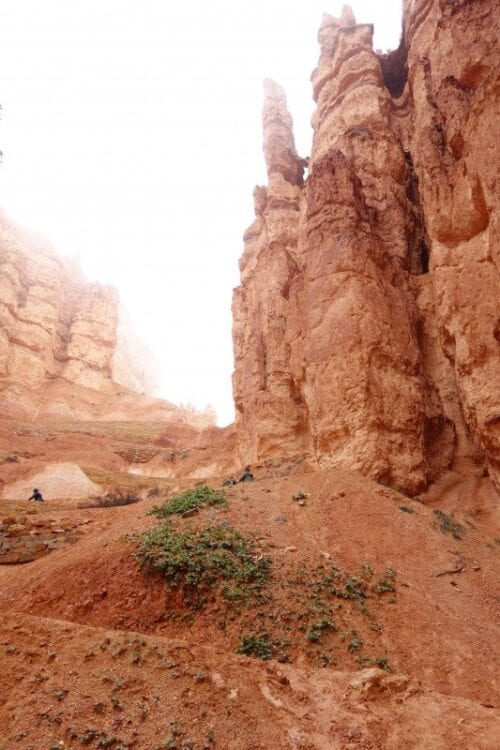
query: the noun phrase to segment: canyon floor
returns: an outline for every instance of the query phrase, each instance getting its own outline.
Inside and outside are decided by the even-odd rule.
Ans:
[[[163,523],[148,511],[168,498],[196,486],[198,479],[131,474],[144,459],[158,467],[158,443],[163,440],[159,423],[82,424],[19,424],[5,421],[1,426],[2,442],[18,460],[2,462],[0,475],[5,483],[43,467],[51,457],[78,463],[93,481],[121,487],[144,498],[128,506],[94,508],[88,499],[49,500],[42,505],[21,500],[0,500],[1,528],[50,528],[71,541],[29,563],[0,566],[1,653],[0,668],[0,750],[49,750],[78,747],[147,750],[216,748],[245,750],[350,748],[491,749],[498,747],[498,599],[495,594],[500,538],[494,493],[487,479],[473,465],[448,474],[425,494],[413,499],[350,471],[313,470],[304,459],[267,461],[254,468],[255,481],[226,488],[226,505],[201,507],[192,515],[171,517],[176,534],[212,528],[236,530],[252,545],[254,559],[268,564],[268,577],[260,591],[236,589],[231,597],[221,596],[221,589],[177,587],[169,590],[162,576],[141,570],[136,555],[141,534]],[[199,440],[168,460],[176,466],[210,452]],[[207,484],[220,488],[222,477]]]

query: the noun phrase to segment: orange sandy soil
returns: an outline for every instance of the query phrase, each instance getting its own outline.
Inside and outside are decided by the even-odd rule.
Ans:
[[[272,573],[265,600],[236,607],[213,595],[199,612],[186,607],[181,591],[169,592],[163,580],[138,570],[133,535],[160,523],[145,513],[158,499],[111,509],[83,509],[55,502],[36,508],[38,513],[86,518],[86,535],[76,544],[26,565],[0,567],[1,657],[0,664],[0,750],[50,750],[79,747],[148,750],[159,748],[296,749],[350,748],[491,749],[499,747],[497,597],[499,536],[492,523],[492,495],[487,479],[474,478],[462,513],[455,508],[455,519],[463,525],[462,540],[442,531],[432,508],[450,509],[465,485],[451,475],[440,491],[429,492],[423,504],[350,472],[302,471],[298,465],[276,464],[276,468],[257,469],[255,482],[228,489],[229,508],[203,508],[197,516],[173,521],[179,529],[226,523],[255,538],[258,553],[272,558]],[[373,568],[371,593],[364,611],[359,602],[319,594],[313,585],[333,566],[352,575]],[[275,659],[268,662],[235,654],[241,635],[266,631],[275,646]],[[325,605],[335,625],[315,642],[308,640],[311,624],[323,619]],[[374,592],[388,568],[396,571],[395,592]],[[392,673],[371,666],[374,659],[386,659]],[[302,507],[291,498],[298,490],[308,495]],[[349,649],[354,633],[361,644]]]
[[[2,486],[35,474],[51,462],[72,462],[78,464],[91,479],[105,489],[116,486],[129,487],[139,490],[156,486],[167,488],[172,484],[171,479],[180,476],[204,474],[202,467],[207,467],[206,474],[214,474],[214,461],[218,461],[219,472],[230,473],[233,469],[231,455],[233,436],[232,427],[196,429],[182,422],[172,422],[166,426],[166,422],[68,422],[52,421],[22,422],[0,418],[0,493]],[[18,460],[15,464],[1,461],[8,454],[15,454]],[[143,477],[129,472],[132,465],[145,472]]]

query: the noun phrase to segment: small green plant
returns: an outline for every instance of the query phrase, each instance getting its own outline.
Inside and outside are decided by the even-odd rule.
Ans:
[[[410,514],[414,514],[415,512],[415,510],[411,507],[404,505],[400,505],[399,508],[402,511]]]
[[[384,577],[379,580],[375,588],[376,593],[381,593],[392,592],[396,591],[395,581],[396,577],[396,572],[391,568],[387,568],[385,571]]]
[[[345,636],[349,638],[348,647],[349,652],[356,652],[362,647],[364,642],[362,638],[356,629],[351,629]]]
[[[226,494],[221,490],[215,490],[205,485],[202,485],[184,493],[173,497],[161,505],[153,507],[149,514],[155,515],[161,518],[166,518],[173,515],[181,515],[186,512],[204,506],[218,506],[227,507]]]
[[[336,661],[334,657],[328,654],[324,653],[320,653],[318,656],[318,662],[319,666],[324,667],[325,667],[329,665],[334,666],[336,665]]]
[[[376,666],[390,673],[394,672],[387,658],[385,657],[379,657],[361,656],[357,658],[357,662],[361,667],[372,666]]]
[[[337,630],[335,623],[331,620],[324,617],[323,619],[317,622],[313,622],[309,627],[306,637],[309,642],[320,642],[325,632]]]
[[[167,523],[142,535],[139,539],[139,548],[136,556],[142,569],[162,575],[171,588],[182,588],[185,603],[196,609],[203,606],[203,591],[209,589],[217,591],[230,603],[244,603],[253,597],[260,598],[262,590],[270,575],[271,561],[269,557],[258,558],[253,541],[245,537],[227,524],[198,530],[190,529],[178,533]]]
[[[273,655],[273,645],[267,632],[264,631],[258,634],[246,634],[241,637],[239,646],[236,650],[237,653],[249,656],[254,656],[263,660],[270,660]]]
[[[372,565],[368,564],[362,564],[360,572],[360,576],[364,581],[368,581],[372,578],[374,573],[374,569]]]
[[[393,672],[393,670],[387,658],[385,657],[375,657],[374,664],[379,667],[388,672]]]
[[[307,498],[307,494],[302,491],[298,491],[292,495],[292,498],[297,501],[306,499]]]
[[[344,596],[349,599],[362,599],[366,597],[366,592],[364,583],[354,576],[347,575],[344,579]]]
[[[461,540],[465,528],[459,523],[452,516],[445,513],[439,509],[434,509],[433,513],[439,524],[440,529],[444,533],[451,533],[454,539]]]

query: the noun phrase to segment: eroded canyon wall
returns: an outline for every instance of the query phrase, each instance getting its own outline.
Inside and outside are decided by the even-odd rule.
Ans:
[[[136,363],[123,344],[119,332],[119,302],[117,293],[111,287],[88,283],[74,265],[57,257],[51,249],[41,238],[22,231],[4,216],[0,214],[0,379],[13,382],[29,388],[36,388],[57,378],[104,393],[113,389],[114,383],[118,383],[129,389],[145,393],[150,385],[143,374],[140,362]]]
[[[498,59],[498,8],[493,2],[445,2],[431,0],[405,3],[403,42],[398,50],[385,56],[372,51],[372,26],[357,24],[348,6],[339,20],[325,14],[319,33],[320,59],[312,78],[316,109],[313,119],[314,135],[307,179],[303,180],[304,161],[297,155],[284,93],[276,84],[266,83],[263,118],[264,150],[270,184],[254,190],[256,219],[245,235],[245,249],[240,263],[241,282],[233,301],[235,365],[233,380],[241,460],[250,462],[285,452],[308,454],[321,465],[345,465],[411,492],[418,492],[460,457],[486,463],[498,482],[500,407],[498,244],[494,249],[495,147],[498,142],[494,61]]]

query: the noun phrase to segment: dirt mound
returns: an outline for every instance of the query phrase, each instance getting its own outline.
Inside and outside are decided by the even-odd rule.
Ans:
[[[35,487],[39,488],[44,497],[48,500],[66,498],[72,499],[79,498],[86,498],[96,496],[101,488],[91,481],[78,465],[70,463],[54,463],[46,466],[41,472],[18,481],[5,487],[2,495],[4,499],[19,500],[27,499]]]
[[[477,529],[468,517],[453,518],[350,472],[313,472],[275,479],[260,475],[255,482],[229,489],[229,508],[204,508],[194,517],[176,522],[180,529],[228,525],[247,535],[256,534],[256,554],[271,557],[272,571],[267,600],[241,608],[209,597],[202,609],[184,604],[180,591],[169,593],[160,577],[144,576],[133,557],[137,547],[132,536],[159,523],[145,512],[155,501],[116,510],[113,524],[76,544],[69,554],[59,552],[20,571],[11,569],[4,575],[0,603],[2,607],[99,626],[137,630],[176,637],[184,634],[194,644],[209,641],[227,653],[235,650],[245,634],[266,633],[276,657],[317,667],[328,665],[349,670],[376,663],[423,680],[428,687],[453,696],[491,703],[497,702],[497,668],[490,654],[498,638],[495,616],[496,542],[486,531]],[[325,579],[338,574],[343,591],[327,587]],[[368,596],[359,594],[359,581],[366,576]]]
[[[343,750],[354,747],[377,750],[473,748],[477,750],[492,750],[496,745],[496,711],[478,704],[427,690],[404,674],[388,675],[380,670],[367,669],[359,673],[331,670],[312,670],[306,666],[266,664],[254,659],[225,654],[207,644],[81,626],[27,616],[3,615],[0,669],[0,716],[3,746],[27,750],[31,747],[77,748],[81,747],[144,750],[175,748],[241,750]]]

